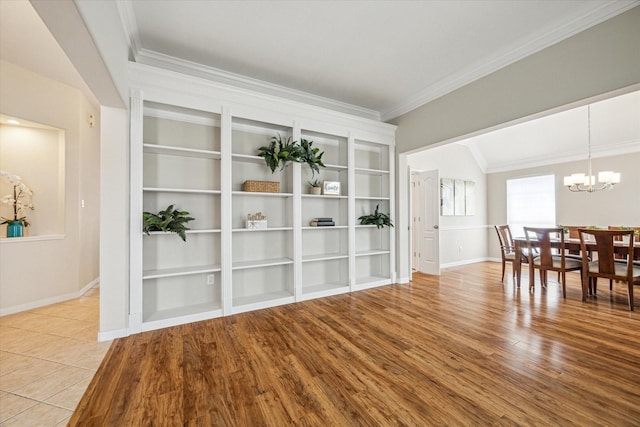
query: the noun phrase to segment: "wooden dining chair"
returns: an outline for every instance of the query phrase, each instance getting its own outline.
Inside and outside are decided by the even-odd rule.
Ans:
[[[511,231],[509,225],[494,225],[495,229],[497,233],[501,249],[502,267],[502,276],[501,281],[504,281],[504,276],[507,261],[512,264],[513,276],[515,280],[516,274],[514,261],[516,256],[515,248]],[[528,263],[528,257],[521,252],[519,255],[520,256],[521,264]]]
[[[627,281],[628,293],[629,310],[633,312],[634,306],[634,301],[633,290],[635,281],[640,281],[640,265],[634,263],[633,259],[634,247],[633,230],[603,230],[581,229],[579,231],[581,248],[584,254],[588,235],[594,236],[595,240],[597,255],[597,260],[590,261],[583,257],[583,300],[586,299],[586,290],[591,283],[594,295],[597,291],[597,279],[600,277],[612,280]],[[624,236],[629,236],[628,242],[627,255],[625,260],[616,260],[614,256],[614,246],[615,238],[620,237],[624,238]]]
[[[540,281],[542,286],[546,288],[547,282],[547,271],[555,271],[560,273],[562,286],[563,298],[566,298],[566,271],[582,271],[582,264],[581,260],[570,258],[566,255],[563,229],[560,227],[549,228],[529,227],[524,227],[525,236],[529,253],[529,287],[530,291],[534,288],[535,278],[535,269],[538,269],[540,273]],[[538,256],[533,257],[533,252],[536,247],[538,250]],[[552,244],[552,240],[558,244]]]

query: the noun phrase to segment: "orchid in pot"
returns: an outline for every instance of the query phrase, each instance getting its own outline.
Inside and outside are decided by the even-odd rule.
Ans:
[[[23,227],[28,227],[30,224],[26,216],[26,211],[35,209],[31,200],[33,195],[32,191],[28,187],[19,176],[0,170],[0,176],[12,186],[12,192],[2,197],[0,202],[11,206],[14,215],[10,218],[2,217],[0,224],[7,224],[7,237],[23,237]]]

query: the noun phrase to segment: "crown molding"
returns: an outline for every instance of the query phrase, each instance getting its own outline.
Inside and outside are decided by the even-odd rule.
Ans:
[[[531,168],[576,161],[587,161],[587,154],[572,152],[556,153],[535,157],[515,162],[510,162],[487,167],[485,171],[486,174],[498,173]],[[640,140],[628,141],[605,146],[592,148],[592,159],[635,153],[640,153]]]
[[[474,67],[465,69],[435,83],[403,101],[400,102],[381,112],[381,120],[388,121],[396,118],[425,104],[516,62],[570,37],[593,26],[605,21],[634,7],[638,6],[638,0],[629,1],[613,0],[596,9],[592,10],[570,22],[549,32],[542,32],[530,38],[528,42],[501,54],[486,58]]]
[[[296,90],[238,74],[171,56],[143,48],[133,6],[132,0],[115,0],[119,12],[126,38],[129,42],[132,55],[136,62],[211,80],[215,82],[226,84],[304,103],[362,117],[373,120],[380,121],[380,113],[374,110]]]

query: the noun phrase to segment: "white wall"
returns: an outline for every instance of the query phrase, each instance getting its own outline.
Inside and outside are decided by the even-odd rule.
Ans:
[[[572,173],[586,172],[587,166],[586,161],[571,162],[506,172],[489,174],[487,178],[488,188],[488,220],[490,224],[506,224],[506,179],[530,176],[554,174],[556,178],[556,220],[558,224],[569,225],[586,225],[604,226],[613,225],[640,226],[640,152],[631,154],[593,159],[593,171],[613,170],[622,173],[622,182],[609,190],[591,193],[572,193],[563,186],[563,177]],[[495,230],[489,230],[489,257],[500,258],[499,246]]]
[[[82,289],[98,278],[99,273],[95,256],[90,255],[97,253],[95,234],[84,227],[87,215],[92,215],[91,211],[86,213],[81,211],[80,204],[81,197],[80,180],[98,168],[92,164],[99,142],[96,132],[88,130],[87,113],[97,114],[97,109],[85,100],[82,94],[77,90],[4,61],[0,61],[0,94],[0,113],[29,120],[65,130],[65,212],[64,235],[57,239],[39,241],[37,237],[22,239],[3,239],[0,243],[0,257],[2,261],[0,272],[0,313],[4,314],[77,296]],[[91,194],[98,194],[98,189],[87,181],[81,195],[91,201]],[[81,173],[81,165],[89,171],[85,174]],[[86,252],[81,255],[80,248],[84,246]]]
[[[440,216],[440,263],[442,267],[476,261],[487,257],[487,232],[486,177],[468,148],[458,144],[451,144],[446,146],[435,148],[408,156],[407,161],[412,170],[438,170],[440,178],[450,178],[474,181],[476,189],[476,214],[471,216]]]

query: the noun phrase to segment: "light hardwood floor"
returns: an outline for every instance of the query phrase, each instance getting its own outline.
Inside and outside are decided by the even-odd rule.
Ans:
[[[7,316],[0,317],[0,426],[62,426],[66,425],[102,360],[111,342],[97,343],[99,320],[99,288],[95,287],[80,298]]]
[[[513,286],[509,277],[501,284],[499,263],[482,263],[445,270],[440,278],[416,274],[411,284],[390,286],[237,315],[116,339],[70,420],[70,425],[136,426],[141,425],[311,426],[466,425],[640,425],[640,312],[627,312],[626,287],[615,283],[613,294],[601,283],[598,296],[582,303],[577,273],[569,275],[567,300],[562,299],[560,286],[551,279],[548,289],[536,288],[533,294]]]

